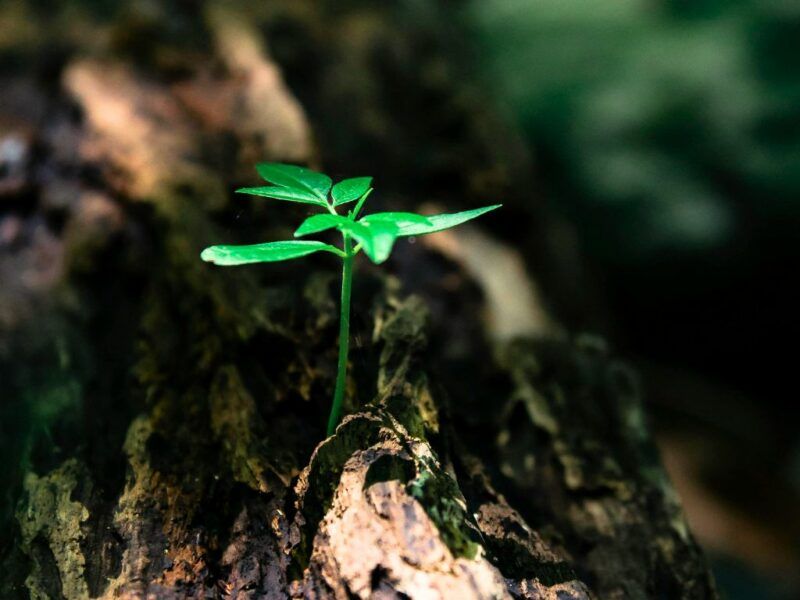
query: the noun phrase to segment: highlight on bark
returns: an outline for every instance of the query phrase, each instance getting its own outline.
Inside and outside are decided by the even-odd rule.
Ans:
[[[322,251],[337,255],[343,262],[342,272],[338,368],[333,401],[327,427],[327,436],[333,435],[340,419],[345,389],[349,344],[350,306],[354,258],[362,250],[373,263],[380,264],[387,260],[397,238],[426,235],[454,227],[500,207],[496,204],[462,212],[427,216],[408,212],[381,212],[358,217],[371,192],[372,177],[358,177],[345,179],[334,184],[329,176],[298,166],[279,163],[261,163],[255,166],[260,176],[271,185],[237,189],[238,193],[318,206],[321,212],[307,218],[293,234],[296,239],[336,228],[342,235],[342,246],[338,247],[316,240],[297,240],[279,241],[248,245],[217,245],[206,248],[201,254],[202,260],[224,266],[291,260]],[[355,206],[344,215],[337,212],[337,208],[356,201]]]

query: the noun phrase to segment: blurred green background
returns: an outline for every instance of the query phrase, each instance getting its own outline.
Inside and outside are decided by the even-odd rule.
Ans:
[[[671,466],[697,535],[714,556],[717,578],[730,598],[792,598],[796,597],[800,467],[794,338],[798,297],[793,283],[798,263],[797,235],[800,218],[800,2],[773,0],[473,0],[462,13],[484,81],[512,121],[522,127],[533,152],[546,201],[575,227],[601,309],[599,319],[585,317],[586,326],[603,328],[622,354],[633,357],[643,374],[666,462]]]

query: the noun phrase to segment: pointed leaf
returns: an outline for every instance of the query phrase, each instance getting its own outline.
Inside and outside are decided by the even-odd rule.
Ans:
[[[428,216],[429,224],[416,223],[402,224],[398,225],[399,230],[398,235],[400,237],[423,235],[440,231],[454,227],[503,206],[499,204],[456,213],[450,213]]]
[[[298,228],[293,235],[296,237],[300,237],[334,228],[345,227],[352,222],[344,216],[329,214],[318,214],[307,218]]]
[[[294,235],[300,237],[334,228],[349,235],[363,246],[364,251],[371,260],[377,264],[384,262],[388,258],[398,233],[398,227],[394,223],[378,220],[371,223],[355,222],[341,215],[322,214],[311,216],[303,222]]]
[[[385,221],[376,221],[368,224],[354,223],[366,228],[367,232],[361,232],[353,233],[353,237],[359,241],[362,245],[365,253],[374,263],[379,264],[388,259],[399,232],[398,226],[393,223]]]
[[[373,190],[373,188],[369,188],[361,197],[354,208],[350,211],[349,216],[351,219],[355,219],[358,215],[361,209],[365,203],[369,196]]]
[[[285,187],[273,186],[257,187],[241,188],[236,190],[237,193],[249,194],[257,196],[266,197],[295,202],[326,206],[326,202],[310,192],[303,190]]]
[[[384,212],[380,213],[373,213],[362,218],[358,221],[364,223],[386,222],[395,224],[400,228],[405,226],[418,225],[433,225],[428,217],[414,213],[404,212]]]
[[[334,206],[338,206],[358,199],[365,194],[370,187],[372,181],[372,177],[358,177],[343,180],[334,185],[331,191],[331,194],[334,201]]]
[[[341,251],[333,246],[317,241],[294,241],[281,241],[250,245],[219,245],[206,248],[201,254],[202,260],[224,266],[238,265],[251,263],[283,261],[301,257],[320,251],[326,251],[341,255]]]
[[[256,167],[259,174],[267,181],[279,186],[310,192],[319,199],[327,202],[327,196],[332,184],[331,179],[326,175],[298,166],[279,163],[260,163]]]

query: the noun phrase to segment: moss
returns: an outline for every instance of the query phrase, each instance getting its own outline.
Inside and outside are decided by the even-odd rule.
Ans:
[[[481,537],[477,529],[469,521],[466,508],[466,503],[461,494],[455,481],[448,475],[442,471],[432,458],[423,456],[417,462],[418,476],[407,484],[407,490],[424,508],[428,515],[438,528],[442,539],[456,557],[475,558],[481,546]]]
[[[236,367],[228,365],[219,370],[214,380],[210,393],[210,425],[215,439],[221,444],[224,457],[233,475],[233,479],[261,492],[267,492],[275,487],[276,479],[284,486],[288,485],[293,472],[290,459],[280,460],[282,452],[272,448],[265,430],[265,425],[259,413],[254,399],[245,386]],[[286,463],[280,469],[275,467],[274,462]]]
[[[386,296],[381,301],[376,311],[374,339],[382,341],[378,372],[376,404],[386,409],[405,429],[413,437],[424,439],[439,432],[439,414],[425,371],[417,367],[427,342],[426,333],[429,316],[427,307],[418,297],[410,296],[401,300],[398,296],[397,282],[389,278],[386,282]]]
[[[363,488],[365,489],[377,483],[391,481],[398,481],[405,484],[415,477],[416,471],[413,461],[407,458],[390,454],[386,454],[381,456],[372,462],[369,467],[366,474]]]
[[[60,595],[71,600],[89,599],[89,592],[85,576],[86,560],[81,548],[84,535],[80,525],[89,518],[89,511],[84,505],[71,499],[72,494],[79,482],[87,477],[84,466],[73,458],[64,462],[59,468],[44,476],[40,477],[33,473],[27,474],[24,484],[26,498],[17,514],[21,535],[22,550],[32,559],[32,569],[25,582],[32,599],[37,600],[51,598],[53,593],[53,564],[57,572]]]

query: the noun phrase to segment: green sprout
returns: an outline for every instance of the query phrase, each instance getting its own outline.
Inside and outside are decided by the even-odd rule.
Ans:
[[[339,421],[345,389],[349,344],[350,304],[354,257],[362,250],[375,265],[386,261],[397,238],[424,235],[452,228],[501,206],[495,205],[457,213],[426,216],[405,212],[383,212],[357,217],[373,189],[371,177],[347,178],[333,185],[331,178],[324,174],[297,166],[277,163],[260,163],[256,168],[261,177],[273,185],[237,189],[241,193],[318,206],[323,212],[307,218],[293,234],[297,238],[336,228],[342,235],[342,248],[319,241],[305,240],[278,241],[251,245],[219,245],[206,248],[201,254],[202,260],[224,266],[290,260],[322,251],[337,255],[343,262],[341,291],[339,349],[337,377],[332,407],[326,433],[332,435]],[[337,208],[352,202],[357,202],[346,216],[337,213]]]

